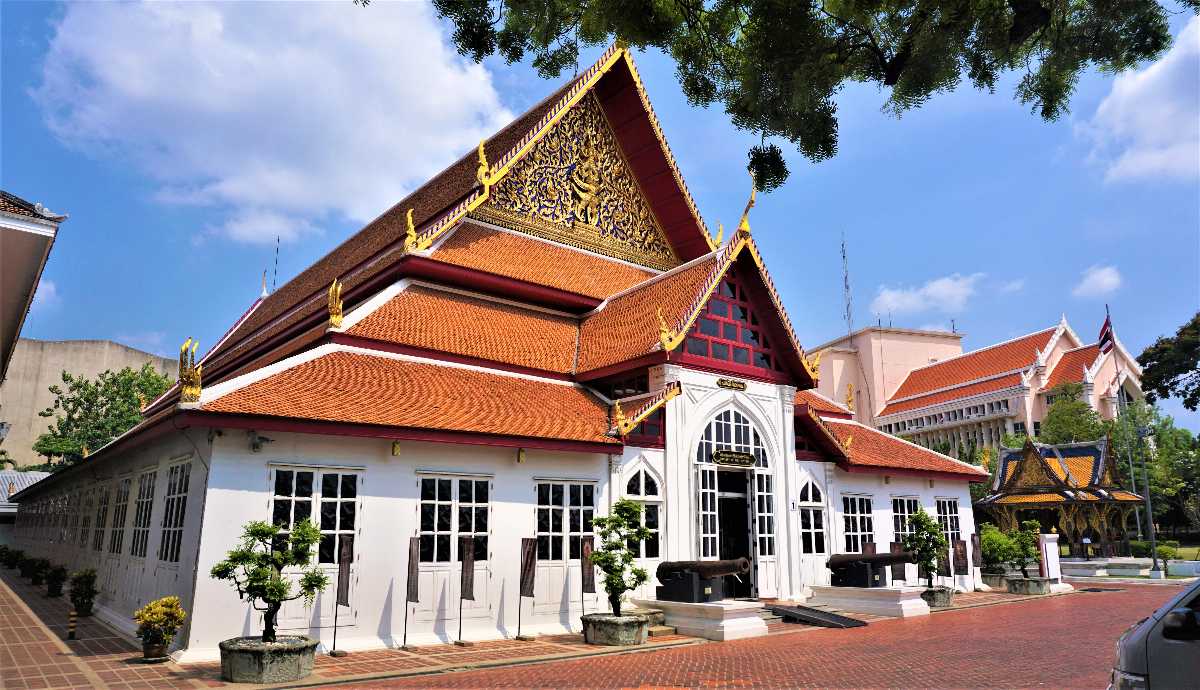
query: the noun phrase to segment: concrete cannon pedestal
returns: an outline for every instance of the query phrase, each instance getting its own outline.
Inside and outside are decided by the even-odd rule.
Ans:
[[[925,587],[879,587],[873,588],[812,586],[813,596],[808,600],[807,605],[821,605],[842,611],[894,617],[906,617],[928,615],[930,611],[928,604],[922,597]]]
[[[729,600],[707,603],[694,603],[657,600],[634,600],[634,604],[641,608],[653,608],[663,612],[666,626],[674,626],[679,634],[720,641],[762,636],[767,634],[766,622],[759,616],[762,606],[759,602]]]

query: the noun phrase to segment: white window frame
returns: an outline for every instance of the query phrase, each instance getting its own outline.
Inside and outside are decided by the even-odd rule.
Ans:
[[[662,558],[664,550],[662,523],[665,513],[661,482],[647,466],[641,464],[630,474],[623,484],[626,497],[642,505],[642,525],[651,532],[651,537],[638,543],[634,548],[638,558],[654,560]],[[656,553],[652,555],[647,554],[648,543],[654,543]],[[654,493],[649,493],[647,489],[653,484]],[[635,483],[634,490],[630,490],[630,483]],[[655,518],[650,520],[651,513]]]
[[[417,480],[418,496],[417,519],[419,536],[421,543],[419,566],[422,570],[449,569],[462,560],[459,541],[461,536],[471,535],[474,539],[476,563],[486,562],[490,559],[491,535],[491,503],[494,492],[494,483],[490,477],[466,474],[445,475],[440,473],[419,475]],[[438,514],[443,507],[449,512],[448,528],[442,529],[438,524]],[[463,530],[463,510],[470,511],[471,529]],[[427,499],[424,492],[425,482],[431,482],[434,489],[433,498]],[[424,520],[425,506],[432,506],[432,526]],[[463,483],[470,483],[470,501],[463,501]],[[439,544],[439,538],[444,536],[449,543],[445,545],[446,559],[439,559],[443,549]],[[479,502],[479,485],[486,487],[487,495],[485,501]],[[425,544],[430,544],[433,552],[433,559],[425,559]],[[446,482],[448,494],[445,498],[439,493],[440,482]],[[480,558],[479,538],[484,540],[482,549],[484,557]],[[480,529],[479,515],[483,515],[484,527]]]
[[[163,497],[164,508],[160,526],[160,540],[157,556],[158,562],[178,565],[180,561],[182,542],[182,536],[185,524],[188,496],[190,491],[192,464],[189,459],[169,466],[167,470],[167,482]]]
[[[119,478],[116,482],[113,506],[112,522],[108,542],[108,554],[113,555],[119,555],[123,549],[125,532],[132,487],[132,477],[127,476]]]
[[[712,462],[712,454],[719,449],[750,453],[755,459],[754,466],[749,468],[748,486],[749,492],[747,498],[753,508],[751,546],[756,557],[775,558],[774,478],[765,445],[757,428],[747,415],[733,406],[714,414],[705,426],[693,457],[696,468],[696,485],[697,547],[701,559],[715,559],[719,557],[719,512],[717,504],[717,471],[720,466]]]
[[[801,486],[801,491],[797,494],[798,530],[798,541],[801,555],[823,555],[828,553],[828,541],[826,527],[824,497],[824,491],[814,478],[806,478]],[[813,496],[813,491],[817,493],[816,497]]]
[[[894,539],[895,543],[902,541],[902,537],[913,533],[911,525],[911,519],[921,508],[920,497],[912,496],[891,496],[892,504]]]
[[[138,474],[138,493],[135,502],[135,509],[134,522],[130,544],[130,553],[132,557],[141,559],[147,556],[153,507],[156,491],[157,469],[151,469]],[[73,520],[78,516],[73,515]]]
[[[848,494],[842,494],[843,510],[843,539],[846,553],[862,553],[862,544],[875,542],[875,535],[873,525],[873,496],[861,494]],[[849,509],[853,506],[854,510]]]
[[[289,535],[296,523],[307,518],[321,532],[321,538],[314,547],[313,559],[317,565],[327,567],[337,566],[340,553],[340,541],[347,538],[351,539],[351,563],[355,560],[362,508],[360,500],[363,478],[360,470],[338,466],[301,466],[281,464],[271,466],[270,485],[269,522],[281,529],[281,542]],[[307,492],[297,493],[297,479],[302,474],[309,475],[310,484]],[[335,477],[336,496],[325,496],[325,481],[327,477]],[[323,519],[323,508],[326,504],[334,506],[332,528]],[[347,477],[351,478],[350,484],[353,488],[353,497],[345,497]],[[348,521],[343,505],[350,506]],[[287,473],[286,488],[280,486],[286,476],[280,473]],[[280,508],[287,508],[286,522]],[[297,505],[301,506],[301,513],[297,513]],[[326,545],[331,549],[327,556]]]
[[[93,527],[92,550],[102,553],[105,546],[105,533],[108,521],[112,487],[108,485],[101,485],[97,490],[96,502],[95,523]]]
[[[950,547],[952,550],[954,541],[962,539],[961,532],[961,511],[958,498],[941,497],[935,499],[938,524]],[[953,504],[953,513],[948,509]]]
[[[546,479],[536,480],[534,488],[536,504],[534,522],[538,541],[537,550],[537,561],[541,563],[568,563],[578,560],[582,536],[595,536],[591,520],[596,514],[599,487],[595,481]],[[577,488],[579,495],[579,505],[572,505],[572,488]],[[554,498],[554,489],[561,486],[561,502],[555,503]],[[585,501],[589,488],[592,498],[590,506]],[[547,516],[546,525],[549,529],[543,529],[542,514]],[[541,486],[547,486],[547,496],[542,495]],[[556,551],[561,556],[555,557]]]

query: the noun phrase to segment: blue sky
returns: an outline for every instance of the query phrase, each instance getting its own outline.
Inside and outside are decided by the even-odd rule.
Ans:
[[[281,285],[497,127],[556,88],[525,65],[467,64],[446,45],[446,32],[423,6],[412,4],[255,4],[0,3],[1,186],[70,216],[60,232],[24,336],[49,339],[108,338],[167,354],[189,335],[211,345],[258,294],[261,273],[274,266],[274,237],[282,236],[277,273]],[[880,111],[886,95],[873,87],[850,85],[839,98],[840,150],[836,158],[815,165],[790,152],[791,179],[781,190],[760,197],[750,221],[803,344],[815,345],[844,332],[839,242],[844,233],[849,251],[856,328],[877,321],[912,327],[948,327],[952,318],[969,350],[1051,325],[1064,313],[1083,339],[1093,340],[1109,303],[1118,335],[1135,354],[1160,335],[1172,334],[1200,305],[1200,21],[1181,11],[1170,21],[1177,46],[1159,62],[1118,77],[1089,72],[1080,82],[1069,117],[1046,124],[1013,99],[1013,79],[1005,79],[991,95],[965,86],[897,119]],[[706,222],[734,224],[746,199],[745,152],[757,137],[734,129],[720,109],[696,110],[683,99],[669,60],[653,52],[635,56],[662,126]],[[1200,417],[1169,400],[1162,406],[1183,425],[1200,430]]]

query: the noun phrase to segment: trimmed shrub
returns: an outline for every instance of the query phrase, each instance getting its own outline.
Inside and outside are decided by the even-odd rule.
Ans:
[[[187,615],[178,596],[166,596],[151,602],[135,612],[134,621],[138,623],[137,634],[144,644],[153,645],[161,644],[169,646],[173,640],[179,627],[183,624]]]
[[[4,566],[10,569],[17,568],[24,558],[24,552],[17,549],[9,549],[2,555],[2,562]]]
[[[1006,573],[1005,564],[1013,559],[1015,545],[1011,537],[992,524],[986,524],[981,527],[980,538],[980,549],[983,573],[1002,575]]]
[[[51,564],[49,560],[44,558],[33,559],[30,576],[31,584],[37,586],[43,585],[46,573],[51,569]]]
[[[75,572],[71,577],[70,599],[78,616],[88,616],[92,614],[94,601],[97,591],[95,584],[97,575],[95,569],[85,569]]]
[[[63,590],[63,585],[67,579],[68,575],[68,569],[61,565],[54,566],[48,570],[45,576],[48,597],[61,597]]]

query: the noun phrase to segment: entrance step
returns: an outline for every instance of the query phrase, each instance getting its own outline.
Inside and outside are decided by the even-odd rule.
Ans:
[[[788,621],[823,627],[840,628],[861,627],[867,625],[866,621],[846,615],[841,611],[826,606],[778,605],[768,605],[766,608],[776,615]]]
[[[759,611],[759,617],[768,623],[778,622],[784,618],[768,608],[764,608]]]
[[[651,637],[670,635],[676,634],[676,627],[657,624],[659,625],[652,625],[648,630],[648,635]]]

